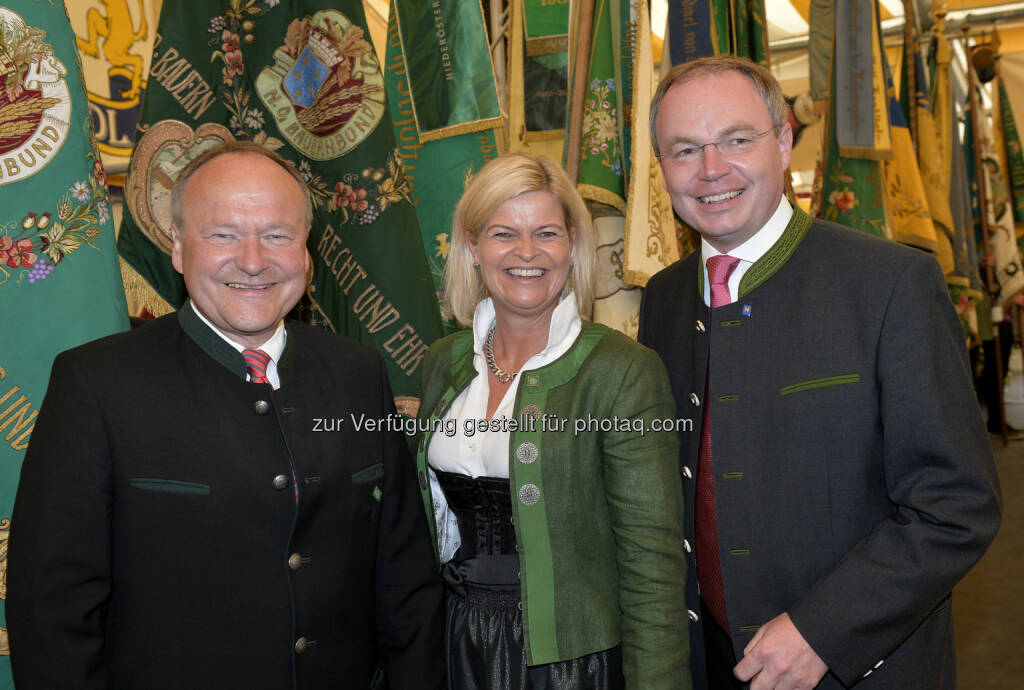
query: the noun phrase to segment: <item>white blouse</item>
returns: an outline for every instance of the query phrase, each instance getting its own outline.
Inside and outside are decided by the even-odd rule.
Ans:
[[[450,437],[441,433],[434,433],[429,447],[427,457],[429,465],[443,471],[477,477],[509,478],[509,430],[479,431],[478,424],[487,422],[487,404],[489,393],[489,379],[484,347],[487,336],[496,321],[492,300],[488,298],[479,303],[475,311],[473,325],[475,354],[473,363],[478,375],[454,400],[444,419],[455,419],[455,434]],[[581,331],[582,323],[578,314],[574,295],[571,290],[559,303],[552,314],[546,347],[526,361],[505,393],[493,416],[494,420],[513,419],[515,399],[522,372],[539,368],[554,361],[568,351]]]
[[[450,437],[443,433],[433,434],[427,453],[428,466],[440,561],[445,563],[452,559],[461,543],[457,519],[448,505],[433,469],[476,477],[509,478],[509,431],[477,431],[476,423],[486,419],[489,384],[484,346],[488,334],[496,321],[492,300],[488,298],[479,303],[474,314],[474,366],[478,374],[456,398],[444,417],[455,420],[455,434]],[[504,395],[493,416],[494,420],[511,419],[516,395],[522,372],[544,366],[566,353],[580,333],[582,326],[574,295],[571,290],[557,305],[552,315],[546,347],[525,362]],[[467,434],[467,422],[472,425],[473,431]]]

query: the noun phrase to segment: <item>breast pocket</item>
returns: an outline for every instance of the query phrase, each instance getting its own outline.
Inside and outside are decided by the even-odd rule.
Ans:
[[[369,496],[375,503],[380,503],[383,496],[382,488],[384,469],[383,463],[376,463],[357,472],[351,475],[351,479],[354,491],[357,497]]]
[[[780,390],[780,394],[785,396],[803,392],[832,387],[859,383],[861,379],[859,374],[853,373],[832,376],[809,380],[784,386]]]
[[[207,496],[211,494],[211,487],[207,484],[164,478],[128,478],[129,487],[144,491],[184,495]]]

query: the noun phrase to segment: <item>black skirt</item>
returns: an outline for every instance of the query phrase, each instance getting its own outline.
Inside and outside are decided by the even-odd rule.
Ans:
[[[458,517],[463,543],[455,558],[445,566],[446,596],[446,641],[450,690],[625,690],[621,646],[569,660],[527,667],[524,645],[518,556],[514,552],[515,544],[496,536],[495,532],[507,534],[512,519],[507,479],[475,478],[436,472],[448,502]]]

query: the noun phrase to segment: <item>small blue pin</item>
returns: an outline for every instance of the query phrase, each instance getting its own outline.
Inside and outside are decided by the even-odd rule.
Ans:
[[[751,305],[747,304],[745,304],[742,309],[742,315],[746,317],[747,317],[751,316],[751,312],[752,310]]]

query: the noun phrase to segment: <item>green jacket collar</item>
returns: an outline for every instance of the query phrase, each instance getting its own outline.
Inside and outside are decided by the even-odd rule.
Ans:
[[[188,336],[208,355],[226,369],[243,380],[247,379],[247,368],[242,354],[226,342],[219,334],[215,332],[198,316],[189,299],[177,313],[179,324]],[[277,367],[282,381],[294,362],[293,339],[289,336]],[[291,333],[286,321],[286,329]]]
[[[788,261],[806,234],[812,223],[812,219],[808,214],[798,207],[794,207],[793,214],[783,233],[777,242],[744,274],[739,287],[737,299],[743,298],[769,279]],[[704,272],[702,268],[698,271],[698,287],[699,293],[703,299],[704,279]],[[698,266],[703,267],[703,258]]]

